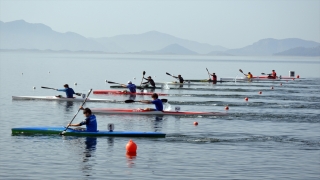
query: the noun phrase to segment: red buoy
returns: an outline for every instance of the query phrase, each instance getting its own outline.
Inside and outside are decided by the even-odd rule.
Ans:
[[[130,139],[126,146],[126,149],[128,153],[136,153],[137,147],[137,145]]]
[[[271,88],[272,89],[274,89],[273,85]]]
[[[259,91],[259,94],[262,94],[262,91]]]
[[[298,76],[297,74],[296,78],[300,78],[299,74]]]
[[[194,124],[196,127],[198,124],[198,122],[195,121]]]
[[[282,83],[280,83],[280,86],[282,86]]]
[[[246,96],[245,101],[248,101],[248,97],[247,98]]]
[[[227,106],[225,106],[225,110],[229,110],[229,107]]]

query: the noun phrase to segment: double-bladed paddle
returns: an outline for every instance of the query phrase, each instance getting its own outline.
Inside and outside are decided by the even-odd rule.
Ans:
[[[92,91],[92,89],[90,89],[84,101],[80,107],[77,112],[72,119],[68,125],[65,129],[65,130],[58,134],[63,135],[65,133],[68,128],[75,118],[81,109],[82,106],[83,108],[83,106],[87,100],[89,96]]]
[[[123,84],[115,82],[109,81],[107,81],[107,83],[114,84],[118,84],[122,85]]]
[[[59,89],[47,87],[41,86],[41,88],[48,89],[57,90]],[[74,93],[78,96],[81,96],[82,93]]]
[[[126,99],[125,103],[130,103],[137,102],[141,102],[141,101],[127,100]],[[166,103],[167,102],[169,101],[166,99],[161,99],[161,101]]]
[[[247,75],[245,74],[244,74],[242,70],[240,68],[239,70],[242,74]]]

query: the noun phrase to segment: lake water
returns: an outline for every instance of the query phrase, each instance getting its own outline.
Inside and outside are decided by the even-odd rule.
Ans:
[[[231,57],[185,56],[120,55],[94,54],[24,53],[0,52],[0,101],[1,105],[0,114],[1,123],[0,150],[0,179],[185,179],[320,179],[320,174],[320,64],[320,58],[292,57]],[[100,137],[96,138],[52,136],[11,136],[11,128],[26,126],[63,126],[70,122],[81,103],[54,102],[48,101],[22,101],[12,100],[11,96],[26,96],[57,95],[62,93],[51,90],[40,89],[41,86],[60,88],[67,82],[76,92],[87,93],[89,89],[111,89],[105,80],[125,83],[130,80],[139,85],[144,70],[147,76],[156,76],[154,81],[170,81],[175,80],[164,73],[181,74],[186,79],[204,79],[208,77],[205,67],[216,73],[219,77],[240,77],[239,68],[259,76],[261,72],[269,73],[272,69],[276,69],[278,75],[288,76],[288,71],[293,70],[304,79],[279,82],[247,83],[230,83],[204,84],[200,86],[186,86],[180,90],[165,89],[155,91],[171,94],[162,98],[167,98],[170,104],[165,107],[173,109],[177,105],[184,111],[204,111],[225,112],[224,107],[229,104],[228,116],[218,117],[165,116],[161,119],[154,116],[108,115],[97,115],[99,130],[107,130],[107,123],[114,123],[116,130],[165,132],[168,137],[155,139],[143,138]],[[137,108],[145,108],[151,105],[136,103],[129,104],[116,102],[112,103],[86,103],[86,107],[96,108],[100,107]],[[127,156],[125,146],[131,138],[138,146],[137,156]],[[100,98],[115,99],[119,101],[126,100],[129,96],[91,95],[90,98]],[[79,122],[85,118],[80,112],[73,122]],[[137,96],[136,100],[150,99],[150,96]],[[193,125],[194,120],[198,122],[198,126]],[[249,97],[248,103],[243,99]]]

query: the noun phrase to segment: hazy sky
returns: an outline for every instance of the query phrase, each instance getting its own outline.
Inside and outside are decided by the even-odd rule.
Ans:
[[[264,38],[274,38],[278,39],[289,38],[300,38],[320,42],[320,0],[271,0],[259,1],[243,0],[179,1],[154,1],[150,0],[146,1],[101,1],[86,1],[84,0],[72,1],[65,0],[61,1],[56,0],[52,1],[4,0],[0,0],[0,20],[5,22],[22,19],[31,23],[42,23],[48,25],[54,30],[60,32],[75,32],[86,37],[107,37],[124,34],[138,34],[153,30],[158,31],[182,38],[215,45],[220,45],[229,48],[237,48],[245,46]]]

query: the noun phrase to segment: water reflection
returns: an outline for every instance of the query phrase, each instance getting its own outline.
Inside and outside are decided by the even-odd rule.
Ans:
[[[153,121],[153,122],[152,126],[155,132],[161,132],[163,124],[163,115],[157,115]]]
[[[130,94],[129,96],[129,100],[135,100],[136,99],[136,95],[134,94]]]

